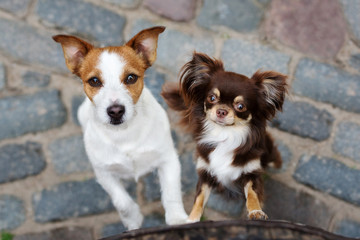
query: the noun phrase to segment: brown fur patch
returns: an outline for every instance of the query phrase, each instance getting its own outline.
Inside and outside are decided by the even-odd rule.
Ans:
[[[152,28],[146,29],[140,32],[127,42],[126,45],[127,46],[135,50],[138,55],[144,60],[147,65],[147,67],[150,67],[156,59],[157,53],[157,43],[159,34],[163,32],[165,29],[165,27],[154,27]]]
[[[125,72],[119,78],[119,83],[123,82],[128,90],[135,104],[137,102],[141,94],[144,84],[143,80],[146,68],[146,64],[130,47],[124,46],[114,47],[96,48],[90,51],[85,58],[81,66],[80,71],[80,76],[83,82],[84,86],[84,91],[91,101],[100,89],[100,87],[93,87],[89,85],[87,81],[92,77],[96,77],[100,80],[105,84],[105,80],[101,76],[101,71],[97,67],[99,60],[100,55],[105,51],[118,54],[122,58],[126,61],[124,68]],[[130,74],[134,74],[138,76],[138,79],[136,83],[127,85],[125,83],[126,77]]]
[[[93,77],[97,77],[102,83],[104,83],[102,78],[101,77],[101,71],[97,68],[96,67],[99,61],[99,57],[102,52],[102,50],[98,48],[94,48],[88,53],[83,61],[79,70],[79,75],[83,82],[84,91],[88,98],[92,101],[94,96],[96,95],[101,88],[102,87],[92,87],[88,82],[89,79]]]
[[[54,41],[60,43],[62,47],[66,65],[71,72],[79,76],[79,69],[82,62],[84,58],[91,49],[93,49],[93,46],[85,41],[76,37],[72,36],[64,35],[55,35],[57,36],[53,36]]]
[[[127,46],[123,46],[119,47],[114,47],[109,49],[110,52],[114,52],[118,54],[123,57],[123,58],[126,62],[124,74],[120,77],[120,81],[123,82],[130,94],[132,98],[134,103],[138,103],[137,102],[142,92],[144,85],[144,79],[145,71],[148,67],[145,61],[141,58],[139,56],[133,49]],[[134,74],[138,76],[138,80],[133,84],[126,84],[125,81],[127,77],[130,74]]]
[[[119,81],[124,82],[126,78],[129,74],[134,74],[138,76],[138,80],[133,84],[127,84],[126,86],[135,104],[138,100],[144,86],[144,73],[146,69],[152,65],[156,58],[158,35],[164,31],[166,27],[152,27],[154,28],[145,29],[136,35],[123,46],[115,47],[94,48],[93,46],[85,41],[73,36],[61,35],[53,36],[54,40],[62,45],[65,61],[67,66],[71,72],[79,76],[82,80],[84,84],[84,90],[89,99],[92,101],[95,95],[97,94],[101,87],[93,87],[89,85],[88,80],[93,77],[98,78],[104,85],[104,79],[101,78],[101,72],[97,67],[100,54],[104,51],[113,52],[118,54],[126,61],[125,72],[123,76],[119,76]]]

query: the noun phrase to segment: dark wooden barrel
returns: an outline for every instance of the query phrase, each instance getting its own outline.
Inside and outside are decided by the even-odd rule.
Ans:
[[[125,232],[122,234],[110,237],[104,238],[101,240],[139,239],[146,240],[175,240],[179,239],[192,240],[227,240],[225,239],[234,240],[346,240],[353,239],[333,234],[321,229],[309,226],[282,221],[255,221],[234,220],[230,221],[219,221],[215,222],[211,221],[199,222],[198,223],[164,227],[146,228]]]

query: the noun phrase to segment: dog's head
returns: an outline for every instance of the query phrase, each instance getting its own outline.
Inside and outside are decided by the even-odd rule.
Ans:
[[[85,93],[92,102],[95,108],[95,116],[101,123],[108,124],[117,125],[130,120],[135,115],[135,106],[141,95],[144,84],[144,74],[146,69],[151,66],[156,59],[156,54],[158,35],[164,31],[166,27],[154,27],[141,31],[136,35],[123,46],[98,48],[85,41],[73,36],[59,35],[52,37],[55,41],[61,44],[68,69],[82,79]]]
[[[250,122],[255,123],[259,122],[264,123],[273,118],[277,110],[281,110],[283,104],[286,91],[286,76],[273,71],[257,72],[250,78],[243,75],[225,71],[222,62],[211,58],[204,54],[194,53],[193,59],[184,66],[180,78],[181,82],[180,89],[182,95],[186,106],[191,107],[199,106],[203,107],[205,118],[223,126],[231,126],[244,125],[249,126]]]

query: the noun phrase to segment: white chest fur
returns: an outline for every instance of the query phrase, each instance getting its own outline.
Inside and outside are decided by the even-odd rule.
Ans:
[[[229,186],[229,184],[241,176],[241,175],[261,168],[260,161],[259,159],[252,160],[242,167],[234,166],[232,164],[234,157],[234,150],[245,143],[249,130],[247,126],[238,126],[234,127],[230,126],[223,127],[207,120],[204,133],[198,144],[207,144],[217,146],[209,155],[209,163],[205,162],[202,158],[199,158],[197,164],[197,168],[206,169],[211,175],[216,176],[217,180],[225,186]]]

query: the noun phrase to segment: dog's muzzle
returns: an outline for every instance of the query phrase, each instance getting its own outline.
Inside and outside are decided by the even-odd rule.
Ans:
[[[110,123],[114,125],[117,125],[123,123],[123,116],[125,112],[125,106],[116,104],[107,108],[107,113],[110,118]]]

